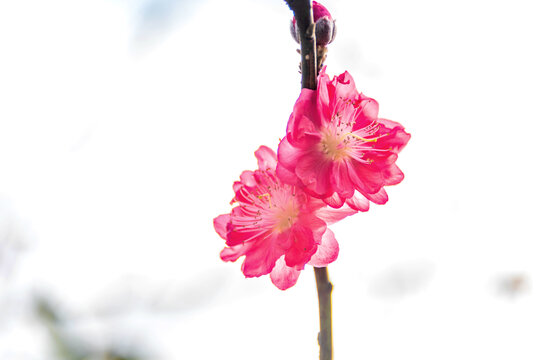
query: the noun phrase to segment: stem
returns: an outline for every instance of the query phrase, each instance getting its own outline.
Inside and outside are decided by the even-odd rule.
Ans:
[[[318,340],[320,347],[320,360],[333,360],[332,330],[332,315],[331,294],[333,286],[329,279],[327,267],[318,268],[314,268],[318,294],[319,307],[320,329]]]
[[[296,20],[296,25],[299,30],[301,51],[301,60],[302,88],[307,88],[315,91],[317,87],[317,77],[318,73],[317,64],[317,57],[315,33],[315,25],[313,20],[312,5],[311,0],[285,0],[288,5],[293,12]],[[320,331],[318,336],[318,340],[320,347],[320,360],[333,360],[332,332],[332,316],[331,297],[332,285],[329,280],[327,267],[319,268],[314,268],[317,286],[319,305]]]
[[[301,51],[301,62],[302,84],[302,88],[307,88],[315,91],[317,87],[317,61],[316,50],[315,27],[313,19],[312,7],[311,0],[285,0],[288,5],[293,12],[296,20],[296,25],[299,30]]]

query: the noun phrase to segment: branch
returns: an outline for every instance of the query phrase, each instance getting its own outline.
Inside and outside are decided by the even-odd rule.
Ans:
[[[301,56],[302,88],[306,88],[316,90],[317,86],[317,63],[316,50],[315,27],[313,16],[311,0],[285,0],[285,1],[293,12],[296,20],[296,25],[299,31],[300,38]]]
[[[314,268],[318,294],[319,307],[320,329],[318,340],[320,347],[320,360],[333,360],[332,332],[332,313],[331,294],[333,286],[329,280],[327,267],[318,268]]]
[[[313,19],[312,5],[311,0],[285,0],[288,5],[293,12],[296,20],[296,26],[299,31],[301,51],[301,62],[302,88],[307,88],[315,91],[317,87],[317,74],[318,76],[316,45],[315,30],[315,25]],[[317,287],[319,306],[320,330],[318,337],[318,341],[320,346],[320,360],[333,360],[332,332],[332,310],[331,299],[332,285],[329,280],[327,267],[319,268],[314,268]]]

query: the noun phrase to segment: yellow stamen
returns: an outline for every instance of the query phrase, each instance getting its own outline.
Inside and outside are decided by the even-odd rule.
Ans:
[[[379,138],[383,137],[382,136],[369,139],[361,137],[352,133],[348,133],[345,135],[350,135],[355,138],[356,138],[365,142],[376,142]]]
[[[271,209],[272,205],[271,200],[271,195],[268,193],[266,193],[264,194],[256,196],[260,199],[265,198],[267,198]]]

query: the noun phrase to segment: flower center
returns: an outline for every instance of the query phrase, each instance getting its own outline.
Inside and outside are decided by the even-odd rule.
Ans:
[[[322,137],[319,144],[321,152],[328,158],[332,160],[337,161],[347,157],[347,150],[346,143],[345,139],[347,134],[342,134],[338,132],[333,132],[328,129],[322,133]]]
[[[336,161],[353,158],[360,162],[370,164],[371,160],[363,158],[365,151],[377,152],[386,151],[383,149],[377,149],[372,145],[387,134],[376,136],[379,129],[379,124],[374,121],[370,124],[354,131],[353,128],[353,123],[346,123],[342,122],[339,114],[334,116],[333,121],[327,128],[322,131],[322,136],[319,145],[319,149],[329,160]]]
[[[276,209],[275,214],[275,220],[276,220],[274,229],[279,232],[283,232],[289,229],[294,224],[298,217],[299,211],[292,200],[286,206]]]

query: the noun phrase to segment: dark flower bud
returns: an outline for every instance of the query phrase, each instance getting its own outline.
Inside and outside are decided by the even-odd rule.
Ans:
[[[322,5],[315,1],[313,1],[313,19],[315,23],[315,31],[316,41],[317,45],[321,46],[325,46],[333,41],[335,37],[336,33],[336,29],[335,20],[332,19],[331,15],[327,9]],[[297,19],[293,18],[290,25],[290,29],[292,37],[299,43],[300,38],[296,24],[296,20]]]

